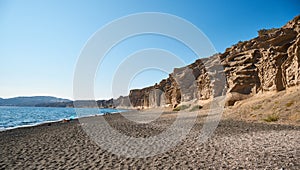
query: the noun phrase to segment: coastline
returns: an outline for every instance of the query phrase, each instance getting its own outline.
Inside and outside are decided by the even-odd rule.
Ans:
[[[266,122],[262,120],[246,119],[241,118],[239,117],[234,113],[232,113],[232,108],[228,108],[226,109],[225,109],[221,119],[224,120],[233,120],[245,122],[250,123],[260,123],[268,125],[274,125],[291,126],[300,127],[300,124],[295,122],[277,122],[279,121],[273,122]],[[10,130],[36,127],[41,126],[49,126],[49,124],[66,123],[73,122],[73,121],[77,122],[81,118],[86,118],[98,116],[105,116],[105,114],[97,114],[93,115],[89,115],[80,117],[75,117],[71,119],[65,118],[60,119],[51,121],[47,121],[29,125],[24,125],[13,127],[0,129],[0,133],[6,131],[10,131]],[[176,115],[176,112],[172,111],[173,109],[169,107],[164,107],[166,108],[146,108],[141,110],[139,109],[118,108],[114,108],[121,111],[117,112],[110,112],[109,115],[111,114],[126,113],[138,112],[143,113],[150,114],[154,112],[159,112],[163,111],[163,113],[168,114],[175,113]],[[193,112],[200,112],[204,115],[206,115],[206,113],[203,114],[202,112],[206,112],[208,110],[201,110],[203,109],[196,111]],[[78,108],[81,109],[83,108]],[[188,112],[190,111],[185,111]]]
[[[55,120],[45,121],[32,124],[25,125],[21,125],[12,127],[5,128],[1,128],[0,131],[1,132],[9,130],[17,129],[22,128],[27,128],[31,127],[47,125],[49,124],[62,122],[66,121],[77,120],[80,118],[77,116],[74,117],[62,118]],[[121,109],[119,108],[115,110],[120,110],[116,112],[108,112],[109,114],[113,114],[123,112],[127,112],[132,110],[126,109]],[[105,113],[101,113],[101,114],[88,115],[80,117],[81,118],[91,117],[96,116],[100,116],[105,115]],[[8,106],[10,107],[5,106],[4,108],[9,108],[11,107],[14,108],[19,106]],[[84,108],[78,108],[80,109],[86,109]],[[44,108],[42,107],[37,107],[40,108]],[[61,109],[60,107],[57,108]],[[77,108],[73,108],[76,109],[78,109]],[[47,108],[49,107],[44,107]],[[98,108],[101,109],[103,108]],[[20,106],[19,108],[21,108]],[[55,106],[54,108],[56,108]],[[90,109],[89,107],[88,109]]]

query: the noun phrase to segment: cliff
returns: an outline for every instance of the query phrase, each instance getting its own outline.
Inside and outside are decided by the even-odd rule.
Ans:
[[[244,96],[248,97],[258,93],[262,93],[265,91],[280,91],[299,84],[300,80],[299,81],[300,41],[300,16],[298,16],[281,28],[277,29],[263,30],[258,31],[259,36],[249,41],[241,42],[229,48],[222,54],[220,56],[225,71],[228,84],[228,93],[232,94],[232,100],[229,99],[228,104],[233,105],[235,101],[243,99],[244,98],[238,96]]]
[[[152,86],[141,89],[135,89],[131,90],[129,96],[119,98],[114,100],[113,105],[117,107],[131,107],[130,106],[143,108],[152,107],[161,107],[170,106],[175,107],[181,103],[190,101],[205,100],[210,99],[212,95],[217,96],[223,94],[227,94],[227,105],[234,105],[235,102],[266,91],[280,91],[300,83],[300,16],[297,16],[281,28],[265,30],[265,29],[258,31],[258,37],[248,41],[240,42],[227,49],[224,53],[215,55],[208,58],[200,59],[189,65],[181,68],[175,68],[168,78]]]

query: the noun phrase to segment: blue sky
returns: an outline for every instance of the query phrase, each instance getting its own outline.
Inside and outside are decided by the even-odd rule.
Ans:
[[[62,0],[28,0],[24,1],[18,0],[0,0],[0,97],[5,98],[19,96],[48,95],[72,99],[73,75],[77,59],[81,50],[89,38],[94,33],[106,24],[114,20],[127,15],[142,12],[160,12],[172,14],[185,19],[197,26],[210,40],[218,52],[223,52],[228,47],[241,40],[247,40],[257,36],[257,30],[264,28],[280,27],[300,13],[300,1],[296,0],[256,0],[246,1],[238,0],[218,1],[214,0],[206,1],[199,0],[191,1],[165,0],[136,0],[118,1],[114,0],[90,1]],[[135,37],[122,44],[108,55],[105,59],[105,65],[97,75],[95,81],[95,95],[97,99],[107,99],[111,97],[111,81],[116,67],[129,53],[146,48],[163,48],[181,56],[186,63],[190,63],[197,58],[181,44],[168,38],[153,36],[146,36],[142,37]],[[169,74],[154,70],[149,70],[139,74],[133,79],[129,88],[138,88],[150,85],[166,77]]]

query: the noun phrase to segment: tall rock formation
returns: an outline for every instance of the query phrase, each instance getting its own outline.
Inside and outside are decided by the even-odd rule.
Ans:
[[[298,85],[300,83],[299,74],[299,61],[300,53],[299,48],[300,28],[299,30],[300,22],[300,16],[298,16],[281,28],[266,30],[264,29],[259,31],[259,36],[249,41],[241,42],[227,49],[220,57],[224,66],[228,84],[228,92],[237,95],[243,94],[246,95],[252,95],[266,91],[280,91],[292,86]],[[240,97],[233,97],[232,101],[228,104],[230,105],[234,104],[235,100],[240,100]]]
[[[197,60],[193,63],[187,66],[180,68],[175,68],[168,78],[163,80],[159,83],[152,86],[141,89],[135,89],[131,91],[125,102],[121,106],[124,97],[115,100],[114,106],[151,107],[159,107],[170,106],[174,107],[183,102],[198,100],[204,100],[212,98],[212,96],[218,96],[223,94],[227,94],[227,105],[232,105],[237,101],[250,97],[258,93],[262,93],[265,91],[280,91],[290,87],[300,84],[300,16],[297,16],[281,28],[265,30],[265,29],[258,31],[259,36],[248,41],[240,42],[227,49],[224,53],[215,55],[211,57]]]

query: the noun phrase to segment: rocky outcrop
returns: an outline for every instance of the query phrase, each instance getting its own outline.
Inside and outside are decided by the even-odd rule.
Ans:
[[[228,84],[228,93],[252,95],[266,91],[280,91],[292,86],[298,85],[300,83],[299,74],[300,69],[299,64],[299,57],[300,53],[299,48],[299,41],[300,36],[299,31],[300,21],[300,17],[298,16],[283,27],[278,29],[263,30],[259,31],[259,36],[249,41],[241,42],[227,49],[220,57],[224,66]],[[230,103],[233,104],[232,100]]]
[[[141,89],[137,89],[131,90],[126,102],[123,105],[135,107],[157,107],[170,106],[174,107],[183,102],[198,100],[204,100],[209,99],[213,96],[219,96],[223,94],[227,94],[227,105],[232,105],[237,101],[242,100],[256,94],[266,91],[280,91],[290,87],[300,84],[300,16],[298,16],[281,28],[267,30],[265,29],[258,31],[259,36],[248,41],[240,42],[227,49],[224,53],[215,55],[211,57],[197,60],[193,63],[185,67],[179,68],[175,68],[168,78],[163,80],[159,83],[149,87]],[[120,102],[118,102],[113,104],[118,107]]]
[[[113,107],[117,107],[126,108],[131,106],[129,97],[127,96],[120,96],[118,99],[114,99],[113,102]]]
[[[179,68],[175,68],[168,78],[163,80],[159,83],[152,86],[141,89],[137,89],[131,90],[129,96],[130,102],[132,107],[148,108],[149,107],[163,107],[170,106],[175,107],[179,104],[183,102],[187,102],[195,100],[205,100],[211,98],[212,94],[219,95],[226,93],[223,89],[224,89],[226,80],[225,79],[225,75],[223,79],[219,79],[217,75],[224,74],[222,64],[218,63],[219,59],[219,55],[215,55],[207,59],[200,59],[189,65],[185,67]],[[224,87],[219,89],[213,89],[214,85],[218,83]]]

